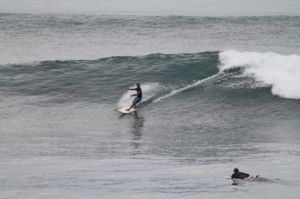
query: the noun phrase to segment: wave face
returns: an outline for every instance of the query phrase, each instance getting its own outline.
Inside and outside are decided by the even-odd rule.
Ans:
[[[227,51],[220,53],[220,62],[219,69],[223,71],[237,67],[243,69],[243,75],[253,78],[257,81],[261,83],[266,86],[270,86],[273,94],[285,98],[300,99],[300,56],[296,55],[282,55],[274,53],[242,52],[234,51]]]
[[[48,61],[25,64],[5,65],[0,68],[1,84],[1,93],[5,96],[40,96],[42,101],[58,103],[77,101],[83,101],[112,104],[119,107],[130,104],[132,99],[129,95],[133,93],[126,90],[137,82],[141,82],[144,93],[143,103],[155,103],[177,99],[192,101],[191,103],[197,103],[196,99],[200,96],[213,99],[220,96],[227,98],[233,95],[242,99],[251,95],[255,98],[271,94],[283,98],[300,99],[299,86],[300,72],[299,67],[300,59],[298,55],[292,55],[288,56],[271,53],[226,51],[222,52],[208,52],[188,54],[155,54],[144,56],[110,57],[96,60],[60,61]]]
[[[190,83],[194,80],[202,79],[210,76],[217,72],[218,52],[206,52],[204,53],[168,55],[162,54],[155,54],[144,56],[128,57],[111,57],[88,61],[48,61],[25,64],[5,65],[0,68],[1,78],[1,89],[3,93],[24,96],[46,96],[52,100],[65,101],[88,100],[86,101],[115,103],[126,90],[137,82],[141,82],[145,87],[145,99],[151,99],[162,94]],[[123,104],[131,100],[124,97],[118,103]],[[128,97],[128,92],[123,94]]]

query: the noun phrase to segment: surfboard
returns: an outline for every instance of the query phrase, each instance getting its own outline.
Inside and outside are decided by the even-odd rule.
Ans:
[[[131,113],[136,111],[138,109],[133,108],[128,111],[127,112],[128,107],[124,107],[117,110],[120,112],[126,114]]]

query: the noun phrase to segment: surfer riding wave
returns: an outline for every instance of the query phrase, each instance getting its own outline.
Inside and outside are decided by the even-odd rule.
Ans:
[[[142,90],[140,86],[140,83],[136,83],[136,88],[129,88],[128,90],[136,91],[138,93],[130,95],[132,96],[136,96],[133,101],[131,106],[129,107],[131,108],[125,109],[128,111],[133,108],[136,109],[136,105],[142,100]]]

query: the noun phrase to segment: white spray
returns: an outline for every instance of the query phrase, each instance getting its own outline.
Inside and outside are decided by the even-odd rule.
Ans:
[[[296,99],[300,99],[300,56],[296,55],[282,55],[270,52],[269,53],[249,52],[240,52],[231,50],[220,53],[220,63],[219,67],[220,71],[238,67],[242,67],[244,70],[243,72],[245,76],[251,77],[258,81],[263,83],[267,86],[270,86],[273,94],[279,96],[286,98]]]
[[[141,83],[141,88],[143,92],[143,97],[142,102],[144,102],[150,99],[156,95],[158,93],[163,90],[163,87],[161,86],[157,83]],[[133,97],[131,97],[132,94],[136,94],[132,91],[126,91],[119,100],[118,105],[119,108],[122,107],[130,106],[133,100]],[[131,86],[134,87],[136,86]]]

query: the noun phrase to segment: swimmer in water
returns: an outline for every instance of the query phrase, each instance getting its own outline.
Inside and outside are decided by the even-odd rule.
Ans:
[[[231,176],[231,179],[245,179],[249,177],[250,177],[250,175],[246,173],[240,172],[238,168],[236,168],[235,167],[234,172]]]

